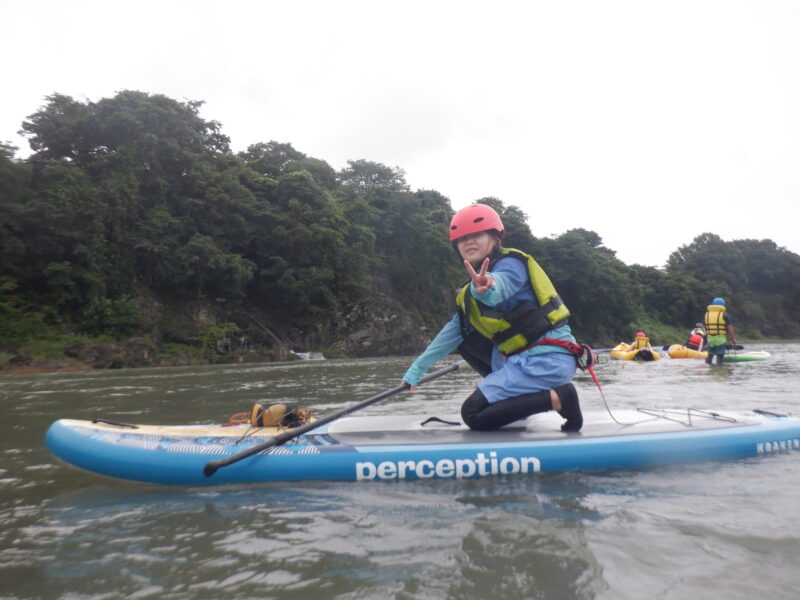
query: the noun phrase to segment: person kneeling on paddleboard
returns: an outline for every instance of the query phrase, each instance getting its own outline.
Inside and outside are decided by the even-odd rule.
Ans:
[[[567,420],[561,427],[564,432],[578,432],[583,422],[577,391],[571,382],[576,370],[576,359],[583,355],[585,349],[578,345],[567,322],[569,312],[546,274],[532,256],[518,250],[502,247],[504,226],[497,212],[487,205],[474,204],[457,212],[450,223],[450,238],[471,279],[458,293],[456,300],[458,310],[406,372],[402,381],[413,390],[426,371],[440,359],[457,349],[464,358],[484,379],[462,405],[461,416],[466,425],[475,430],[491,430],[540,412],[555,410]]]

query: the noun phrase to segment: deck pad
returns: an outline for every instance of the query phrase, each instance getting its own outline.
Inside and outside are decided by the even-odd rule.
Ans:
[[[613,416],[619,423],[614,421],[609,413],[604,411],[584,411],[584,425],[580,433],[563,433],[560,428],[565,419],[553,411],[541,414],[508,425],[496,431],[472,431],[462,423],[456,426],[437,422],[423,423],[430,417],[422,415],[400,416],[373,416],[345,418],[331,423],[325,431],[330,437],[342,443],[353,445],[413,444],[465,444],[546,440],[599,438],[613,436],[664,433],[689,430],[698,431],[734,427],[757,423],[755,419],[735,418],[717,413],[718,417],[704,416],[698,413],[691,414],[684,411],[669,412],[668,418],[634,410],[614,411]],[[454,415],[441,415],[439,419],[461,423],[460,419]]]

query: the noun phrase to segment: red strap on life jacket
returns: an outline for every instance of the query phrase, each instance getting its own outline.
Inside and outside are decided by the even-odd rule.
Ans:
[[[564,348],[574,355],[579,367],[583,370],[588,371],[599,389],[602,391],[601,385],[594,371],[593,367],[597,360],[596,354],[588,345],[552,338],[542,338],[536,342],[522,348],[515,353],[518,353],[536,346],[545,345],[552,345]],[[586,365],[581,359],[587,354]],[[509,356],[503,354],[504,359]]]
[[[516,351],[515,354],[522,352],[536,346],[545,345],[552,345],[564,348],[577,357],[583,356],[584,351],[583,347],[576,343],[564,340],[561,340],[553,338],[543,338]],[[508,358],[506,354],[503,354],[504,358]]]

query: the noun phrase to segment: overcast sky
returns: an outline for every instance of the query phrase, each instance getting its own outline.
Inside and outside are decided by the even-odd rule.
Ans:
[[[164,94],[178,100],[203,100],[202,117],[219,121],[236,152],[256,142],[281,141],[340,170],[348,160],[364,159],[402,168],[412,189],[435,189],[449,198],[455,210],[488,195],[525,210],[534,236],[545,237],[579,227],[596,231],[623,262],[662,266],[671,252],[708,230],[726,239],[767,239],[800,254],[797,200],[800,195],[800,2],[759,0],[478,2],[425,0],[314,1],[174,0],[148,1],[0,0],[4,92],[0,96],[0,139],[21,147],[20,157],[30,154],[27,142],[16,134],[25,118],[43,105],[45,95],[57,92],[93,102],[125,89]]]

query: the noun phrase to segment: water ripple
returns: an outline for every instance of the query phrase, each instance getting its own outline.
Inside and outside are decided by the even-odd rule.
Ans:
[[[91,600],[137,598],[165,600],[279,598],[394,599],[577,598],[793,598],[799,580],[795,566],[800,547],[796,490],[800,482],[800,465],[795,454],[734,461],[630,471],[549,474],[470,481],[387,482],[357,485],[329,481],[211,488],[174,488],[123,483],[76,471],[53,460],[41,444],[45,429],[54,418],[103,416],[172,424],[220,422],[257,401],[292,400],[322,415],[396,386],[411,359],[398,357],[363,361],[321,361],[279,364],[181,368],[10,377],[0,380],[0,533],[0,595],[19,599],[50,598]],[[605,360],[596,368],[611,410],[638,406],[795,410],[798,369],[792,359],[800,345],[763,347],[775,355],[775,361],[709,368],[699,361],[662,360],[649,365]],[[414,393],[401,393],[368,409],[369,414],[417,413],[452,414],[477,383],[477,376],[468,372],[444,378]],[[590,378],[580,373],[576,381],[585,409],[605,409],[601,395]]]

